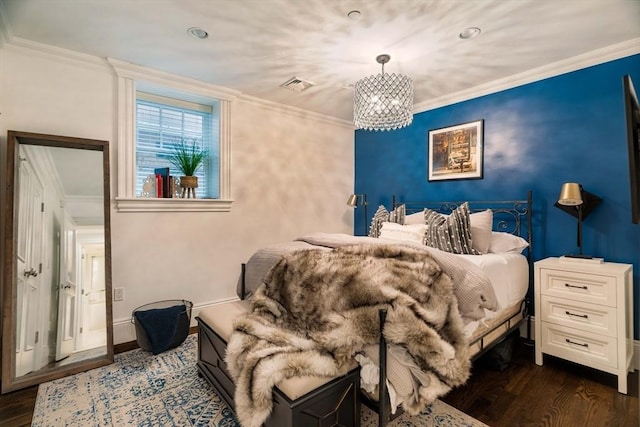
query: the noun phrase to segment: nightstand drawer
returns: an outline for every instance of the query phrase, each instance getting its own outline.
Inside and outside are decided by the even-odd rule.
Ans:
[[[575,329],[547,323],[543,322],[541,334],[542,343],[545,353],[559,357],[592,367],[600,367],[604,366],[612,368],[617,368],[617,354],[616,350],[617,342],[616,338],[595,334]]]
[[[615,338],[617,336],[616,317],[616,308],[586,303],[572,300],[548,296],[541,296],[541,312],[543,321],[566,326],[589,332],[607,335]]]
[[[616,307],[616,282],[615,277],[609,276],[601,276],[594,274],[589,274],[548,269],[541,269],[541,287],[540,292],[544,295],[554,296],[598,304],[603,304],[612,307]]]

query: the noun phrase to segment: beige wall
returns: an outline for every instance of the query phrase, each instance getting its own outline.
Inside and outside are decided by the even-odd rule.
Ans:
[[[235,287],[241,264],[257,249],[268,244],[289,240],[303,234],[318,231],[352,233],[353,211],[344,203],[353,189],[354,141],[353,128],[342,123],[282,107],[276,107],[241,96],[231,106],[232,162],[231,185],[233,204],[230,212],[197,212],[119,213],[112,202],[112,238],[113,286],[125,288],[125,301],[114,303],[114,339],[117,344],[135,339],[133,327],[129,322],[132,310],[141,305],[163,299],[183,298],[193,301],[195,311],[219,301],[235,297]],[[111,141],[112,199],[115,194],[117,175],[117,94],[115,73],[105,62],[97,58],[71,59],[56,52],[6,45],[0,49],[0,140],[5,141],[7,129],[107,140]]]

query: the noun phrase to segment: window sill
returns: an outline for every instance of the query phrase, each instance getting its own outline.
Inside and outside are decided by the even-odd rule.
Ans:
[[[136,198],[116,198],[116,207],[119,212],[229,212],[231,209],[232,200],[209,199],[190,199]]]

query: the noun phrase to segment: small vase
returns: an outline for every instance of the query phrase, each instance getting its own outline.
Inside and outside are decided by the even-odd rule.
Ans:
[[[195,176],[180,176],[180,186],[182,189],[181,198],[196,198],[195,194],[195,190],[198,186],[198,178]]]

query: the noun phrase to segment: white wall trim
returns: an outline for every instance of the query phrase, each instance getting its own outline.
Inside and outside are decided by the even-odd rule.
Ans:
[[[5,47],[11,49],[41,56],[45,58],[54,60],[65,63],[73,63],[74,65],[101,69],[109,72],[108,62],[104,59],[91,55],[84,54],[79,52],[53,46],[16,37],[12,37],[9,41],[7,41]]]
[[[635,370],[640,370],[640,340],[634,340],[633,345],[633,351],[634,351],[631,364]],[[527,323],[525,319],[520,326],[520,335],[523,339],[527,337]],[[535,341],[535,335],[534,337],[535,330],[534,326],[535,322],[535,316],[530,316],[531,324],[531,339]]]
[[[113,58],[107,58],[108,63],[113,67],[119,77],[127,78],[136,81],[148,82],[159,86],[162,88],[167,87],[179,91],[216,99],[229,101],[233,101],[242,93],[235,90],[205,82],[151,68],[141,66]]]
[[[132,341],[136,341],[135,328],[134,324],[132,323],[131,316],[127,318],[114,319],[114,344],[120,344]],[[239,300],[238,296],[219,300],[196,304],[192,307],[191,320],[190,326],[196,326],[197,324],[195,319],[199,314],[203,310],[217,305]]]
[[[640,37],[617,44],[566,59],[497,80],[420,103],[414,105],[414,114],[491,94],[526,84],[542,80],[589,67],[640,53]]]
[[[266,100],[245,94],[242,94],[239,99],[250,104],[257,105],[270,110],[287,113],[291,115],[303,118],[310,119],[330,124],[336,125],[355,130],[354,124],[350,121],[340,119],[300,108]]]
[[[197,80],[169,74],[162,71],[140,66],[113,58],[106,59],[13,36],[8,25],[0,25],[0,47],[4,46],[19,49],[27,49],[51,58],[64,59],[80,64],[104,67],[119,67],[121,72],[128,75],[132,78],[142,72],[148,79],[150,75],[160,79],[170,76],[173,80],[178,79],[188,86],[203,86],[215,91],[220,99],[227,95],[231,98],[239,97],[244,101],[260,105],[266,108],[302,117],[309,118],[355,129],[351,122],[279,103],[265,100],[245,94],[239,91]],[[472,99],[548,78],[640,53],[640,37],[540,67],[467,89],[415,104],[413,110],[414,114]],[[6,16],[0,4],[0,24],[6,24]]]
[[[170,78],[181,83],[184,90],[193,92],[193,86],[215,92],[215,97],[219,99],[233,100],[238,97],[249,103],[253,103],[274,111],[287,113],[294,116],[306,118],[349,128],[355,129],[352,122],[340,119],[291,106],[250,96],[236,90],[189,78],[175,75],[151,68],[144,67],[114,58],[103,58],[28,40],[13,36],[5,25],[0,32],[0,47],[3,46],[3,37],[6,47],[21,51],[29,51],[33,54],[38,54],[48,58],[60,61],[72,62],[78,65],[97,67],[110,71],[118,67],[121,73],[132,78],[142,75],[146,76],[145,80],[149,80],[157,82],[165,78]],[[2,14],[0,10],[0,24],[2,24]]]
[[[118,185],[116,201],[117,210],[121,212],[192,211],[229,212],[231,205],[231,185],[230,174],[231,158],[230,105],[236,98],[239,92],[195,80],[118,60],[109,57],[108,61],[118,76]],[[166,96],[172,96],[203,103],[217,102],[220,107],[219,154],[220,170],[220,199],[201,199],[197,202],[190,203],[184,199],[168,200],[159,200],[135,198],[135,114],[136,92],[138,88],[146,90]]]

